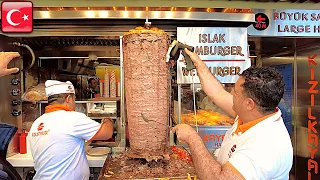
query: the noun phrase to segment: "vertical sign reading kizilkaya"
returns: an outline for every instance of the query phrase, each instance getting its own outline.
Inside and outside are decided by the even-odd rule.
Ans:
[[[221,83],[235,83],[238,78],[240,73],[251,65],[251,62],[248,56],[247,33],[247,28],[232,28],[210,27],[177,27],[177,40],[181,42],[189,45],[195,47],[195,52],[206,64],[210,70]],[[197,75],[196,70],[187,71],[185,67],[185,63],[183,60],[183,56],[181,55],[177,63],[177,83],[179,84],[200,83],[199,77]]]
[[[316,61],[317,54],[312,54],[314,55],[308,56],[308,65],[310,73],[310,80],[308,81],[309,87],[308,92],[310,96],[310,105],[308,108],[308,139],[308,147],[307,147],[310,153],[310,156],[308,160],[308,180],[312,180],[314,175],[318,174],[319,168],[319,161],[316,159],[319,148],[319,141],[317,125],[318,125],[318,121],[317,117],[313,113],[315,106],[318,102],[316,102],[316,97],[318,94],[319,90],[318,81],[315,77],[317,66],[318,65]]]

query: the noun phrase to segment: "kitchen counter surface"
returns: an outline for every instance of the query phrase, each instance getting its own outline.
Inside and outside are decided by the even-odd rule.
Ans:
[[[34,167],[34,164],[33,159],[31,154],[17,154],[13,156],[7,158],[7,161],[14,167]],[[107,156],[88,156],[87,154],[88,164],[89,162],[89,167],[103,167],[104,164]]]

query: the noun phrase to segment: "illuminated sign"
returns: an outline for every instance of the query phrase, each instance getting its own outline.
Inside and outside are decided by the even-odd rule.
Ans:
[[[223,83],[236,83],[240,73],[251,65],[251,61],[248,57],[248,51],[247,28],[233,28],[211,27],[177,27],[177,40],[181,42],[192,46],[195,48],[195,52],[206,64],[209,68],[212,74],[215,75],[218,80]],[[183,84],[196,83],[200,83],[199,77],[197,75],[196,70],[188,71],[185,67],[185,63],[181,56],[177,63],[177,84]]]
[[[254,22],[253,27],[257,30],[261,31],[267,29],[269,26],[269,20],[268,16],[263,13],[259,13],[255,14],[255,24]]]
[[[248,27],[248,35],[259,36],[320,36],[320,10],[272,10],[268,9],[266,10],[259,9],[253,11],[256,15],[256,22],[252,25]],[[268,27],[262,22],[265,21],[266,17],[262,17],[261,14],[266,15],[270,21]],[[257,17],[260,13],[260,18],[261,23],[258,22]],[[267,28],[263,30],[262,26]],[[257,27],[262,27],[258,30]]]

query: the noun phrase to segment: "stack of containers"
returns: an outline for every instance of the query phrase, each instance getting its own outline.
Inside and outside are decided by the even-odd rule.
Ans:
[[[99,85],[100,91],[100,97],[104,97],[104,81],[105,80],[101,79],[99,80],[100,84],[100,87]]]
[[[100,80],[100,97],[119,97],[120,95],[120,68],[119,66],[111,65],[102,65],[96,67],[96,74]]]
[[[109,73],[108,68],[105,68],[104,83],[104,97],[110,97],[109,90]]]
[[[114,69],[113,68],[110,72],[110,97],[116,97],[117,95],[116,79],[116,73]]]

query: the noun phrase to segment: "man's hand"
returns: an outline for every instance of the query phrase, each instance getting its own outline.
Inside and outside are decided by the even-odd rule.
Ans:
[[[180,124],[176,126],[172,129],[172,132],[177,134],[177,137],[179,141],[185,143],[189,145],[189,144],[191,141],[193,137],[195,137],[199,136],[195,130],[189,125],[185,124]]]
[[[10,61],[15,58],[20,56],[21,55],[17,52],[0,52],[0,77],[2,77],[10,74],[15,73],[19,71],[19,68],[13,68],[7,69],[7,67]]]
[[[193,62],[197,70],[203,70],[203,68],[207,68],[206,64],[202,61],[198,55],[194,52],[189,51],[186,47],[184,50],[185,50],[186,54],[188,54]]]

